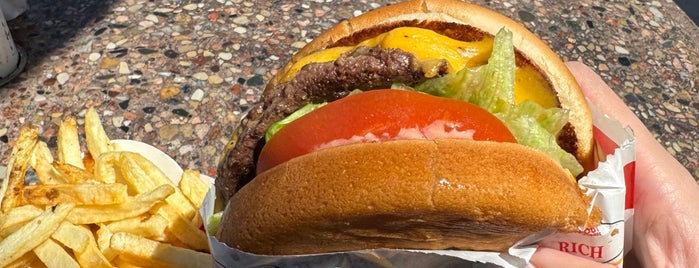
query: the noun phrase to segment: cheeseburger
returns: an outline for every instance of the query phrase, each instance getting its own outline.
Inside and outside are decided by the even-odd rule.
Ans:
[[[483,7],[452,0],[425,0],[405,2],[377,9],[338,24],[320,35],[294,55],[267,85],[260,101],[243,118],[226,148],[219,167],[216,185],[227,204],[216,238],[230,246],[251,253],[281,255],[319,253],[381,248],[412,249],[446,249],[503,251],[529,235],[551,229],[561,232],[572,232],[599,224],[600,210],[593,207],[576,183],[576,178],[594,167],[592,156],[592,122],[590,112],[575,80],[560,59],[539,39],[520,24]]]

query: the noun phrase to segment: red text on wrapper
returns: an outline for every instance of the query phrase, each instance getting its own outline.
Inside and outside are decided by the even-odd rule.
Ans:
[[[588,236],[600,236],[602,235],[599,230],[598,227],[593,227],[595,228],[585,228],[580,230],[579,233],[581,233]]]
[[[577,242],[567,242],[559,241],[559,250],[564,252],[571,253],[575,253],[597,259],[601,259],[603,255],[603,250],[604,246],[595,246]]]

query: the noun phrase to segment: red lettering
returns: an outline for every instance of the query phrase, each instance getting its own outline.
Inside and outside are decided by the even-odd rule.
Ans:
[[[589,236],[601,236],[601,234],[598,228],[594,227],[596,228],[586,228],[581,230],[583,231],[579,231],[582,233]]]
[[[588,255],[589,253],[589,248],[590,248],[589,246],[584,244],[580,244],[578,247],[578,251],[583,255]]]
[[[592,248],[591,246],[590,256],[593,258],[602,258],[603,246],[593,246]]]
[[[603,250],[603,246],[593,246],[585,244],[579,244],[575,242],[565,242],[559,241],[559,251],[570,253],[578,253],[582,255],[591,257],[592,258],[602,258]]]
[[[569,244],[566,242],[559,242],[559,251],[568,252],[569,252],[569,248],[568,250]]]

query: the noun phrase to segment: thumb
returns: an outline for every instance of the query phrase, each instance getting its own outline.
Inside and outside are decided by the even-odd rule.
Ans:
[[[530,261],[536,268],[555,268],[559,267],[578,268],[613,268],[613,265],[600,263],[553,249],[541,247],[537,249],[537,250]]]

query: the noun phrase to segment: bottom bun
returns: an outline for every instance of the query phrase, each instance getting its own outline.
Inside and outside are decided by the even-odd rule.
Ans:
[[[600,213],[597,208],[588,217],[589,200],[580,190],[572,176],[547,156],[518,144],[450,139],[433,140],[409,140],[355,144],[320,150],[291,160],[259,175],[229,200],[217,238],[228,245],[250,253],[277,255],[306,254],[380,248],[411,249],[446,249],[504,251],[518,241],[531,234],[551,228],[564,232],[575,232],[582,226],[599,225]]]

